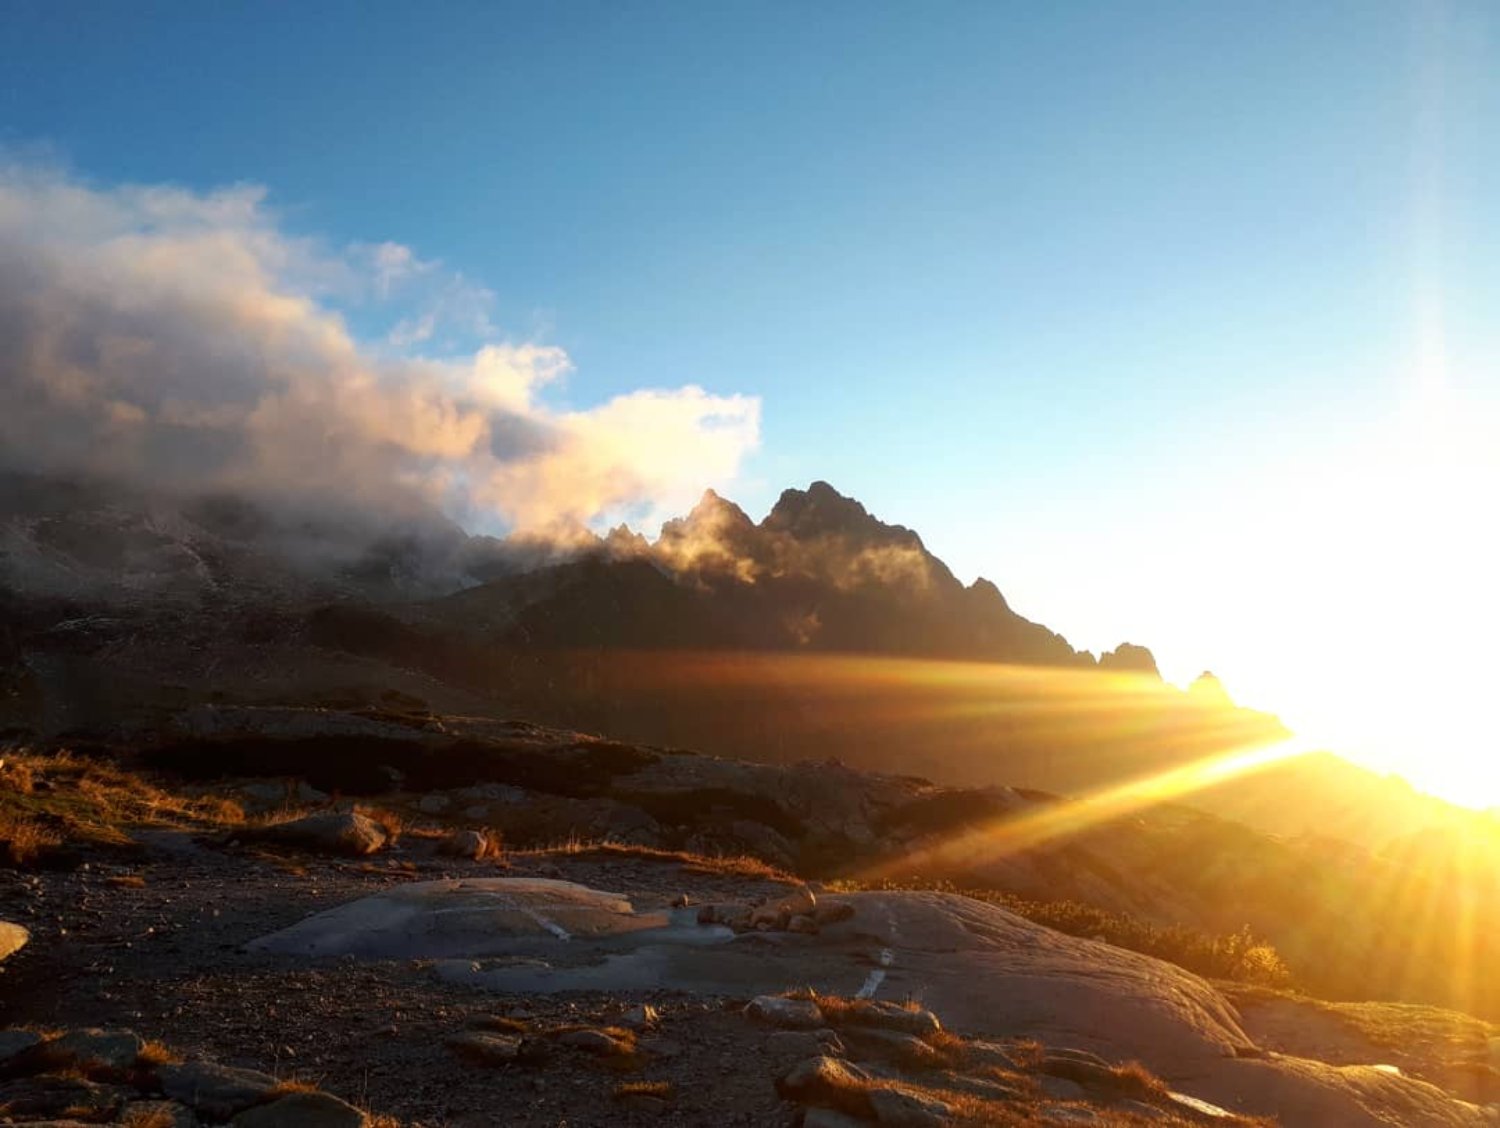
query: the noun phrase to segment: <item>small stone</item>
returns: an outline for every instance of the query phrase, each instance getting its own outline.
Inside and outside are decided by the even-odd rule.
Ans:
[[[100,1085],[78,1077],[42,1076],[11,1081],[0,1085],[0,1106],[8,1123],[68,1119],[72,1122],[82,1119],[94,1121],[115,1119],[129,1094],[125,1089],[109,1085]]]
[[[388,836],[383,828],[365,815],[354,812],[327,812],[264,827],[258,832],[259,836],[269,841],[323,853],[351,856],[363,856],[375,853],[388,844]]]
[[[270,1099],[277,1089],[276,1079],[258,1071],[234,1068],[208,1062],[189,1062],[162,1066],[158,1072],[163,1092],[172,1099],[188,1105],[205,1118],[212,1120],[226,1120],[246,1109]]]
[[[933,1012],[920,1008],[913,1008],[883,1000],[860,1000],[845,1011],[841,1021],[846,1025],[870,1026],[899,1031],[923,1038],[933,1036],[942,1030],[941,1024]]]
[[[518,1036],[475,1030],[449,1036],[444,1042],[455,1054],[475,1064],[490,1066],[504,1065],[514,1061],[520,1056],[522,1038]]]
[[[678,1057],[684,1052],[681,1044],[671,1039],[663,1038],[652,1038],[639,1043],[639,1047],[647,1053],[668,1060]]]
[[[700,908],[698,918],[700,924],[718,924],[727,926],[737,932],[748,931],[753,925],[753,913],[749,906],[736,903],[706,905]]]
[[[124,1073],[132,1068],[144,1046],[143,1040],[132,1031],[88,1029],[69,1032],[51,1042],[48,1047],[49,1052],[65,1055],[88,1071],[106,1071],[112,1073]]]
[[[952,1121],[953,1109],[942,1101],[895,1089],[876,1088],[869,1091],[868,1097],[877,1123],[886,1128],[943,1128]]]
[[[650,1004],[642,1004],[625,1013],[619,1020],[620,1025],[635,1030],[641,1030],[653,1027],[658,1023],[660,1016],[658,1010]]]
[[[26,945],[31,937],[27,929],[17,924],[6,921],[0,921],[0,962]]]
[[[33,1032],[19,1029],[0,1030],[0,1066],[4,1066],[20,1055],[41,1043],[41,1037]]]
[[[787,924],[787,931],[794,933],[807,934],[818,934],[819,926],[813,917],[806,915],[791,916]]]
[[[565,1032],[557,1037],[557,1041],[562,1044],[602,1056],[624,1055],[629,1053],[631,1047],[626,1043],[603,1031],[594,1029],[579,1029]]]
[[[934,1068],[943,1064],[942,1056],[930,1045],[916,1036],[899,1031],[875,1027],[851,1027],[846,1033],[858,1050],[873,1050],[904,1065],[920,1068]]]
[[[804,915],[811,915],[815,912],[817,905],[817,900],[814,894],[806,885],[801,885],[790,894],[776,901],[776,907],[789,916]]]
[[[750,923],[751,927],[759,931],[784,931],[789,923],[790,915],[787,911],[775,905],[767,905],[756,908],[752,911]]]
[[[365,1114],[329,1093],[321,1092],[292,1092],[271,1102],[240,1113],[231,1120],[232,1128],[364,1128],[367,1122]]]
[[[440,814],[448,809],[453,803],[449,796],[439,793],[430,793],[425,795],[418,801],[417,806],[420,811],[427,814]]]
[[[824,1017],[816,1002],[809,1000],[791,999],[779,996],[759,996],[751,1001],[744,1010],[747,1017],[784,1029],[816,1029],[825,1025]]]
[[[1007,1072],[1025,1072],[1025,1068],[1011,1050],[997,1042],[982,1040],[966,1040],[964,1052],[965,1059],[972,1067],[992,1066]]]
[[[439,852],[445,855],[479,860],[490,852],[490,841],[487,835],[477,830],[455,830],[438,845]]]
[[[870,1076],[863,1071],[826,1055],[805,1059],[776,1082],[777,1093],[784,1099],[803,1104],[825,1107],[868,1119],[874,1114],[866,1086]]]

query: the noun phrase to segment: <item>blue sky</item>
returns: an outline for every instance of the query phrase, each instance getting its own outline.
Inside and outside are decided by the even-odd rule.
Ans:
[[[1343,684],[1343,711],[1394,692],[1370,653],[1450,651],[1486,624],[1487,586],[1436,585],[1430,618],[1474,617],[1463,633],[1361,613],[1381,591],[1423,601],[1436,559],[1484,551],[1472,530],[1493,485],[1500,297],[1500,10],[1480,3],[895,4],[63,4],[10,2],[0,43],[0,145],[58,160],[94,183],[264,184],[285,228],[336,244],[396,241],[493,292],[493,320],[510,337],[563,347],[575,371],[547,393],[559,410],[645,387],[692,385],[761,398],[760,445],[728,487],[757,516],[783,487],[822,477],[923,537],[963,578],[990,575],[1020,610],[1096,650],[1127,638],[1153,646],[1176,679],[1211,665],[1242,695],[1300,716],[1320,714],[1306,687]],[[1435,557],[1413,556],[1402,524],[1433,512],[1421,490],[1396,507],[1406,457],[1464,503],[1469,539],[1450,546],[1442,522],[1420,534]],[[1410,439],[1412,420],[1440,418],[1424,440]]]

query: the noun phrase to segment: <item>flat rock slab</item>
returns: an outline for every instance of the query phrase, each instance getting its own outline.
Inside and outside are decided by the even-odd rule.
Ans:
[[[854,906],[854,915],[815,934],[751,933],[738,937],[720,925],[698,925],[694,911],[637,912],[626,897],[562,881],[491,877],[408,884],[322,913],[251,944],[255,950],[302,956],[352,956],[386,959],[436,958],[443,979],[482,988],[516,992],[677,990],[754,997],[805,984],[829,993],[893,999],[918,998],[957,1030],[1011,1034],[1023,1031],[1049,1041],[1153,1061],[1230,1057],[1250,1044],[1232,1007],[1203,980],[1169,963],[1058,933],[990,904],[939,893],[861,893],[842,898]]]
[[[291,954],[437,959],[436,973],[446,981],[507,993],[677,991],[748,998],[808,985],[825,994],[897,1001],[915,998],[959,1033],[1038,1038],[1050,1047],[1074,1047],[1089,1061],[1139,1061],[1187,1093],[1226,1108],[1278,1116],[1287,1128],[1403,1124],[1496,1125],[1500,1114],[1457,1101],[1420,1082],[1368,1069],[1337,1068],[1296,1058],[1241,1058],[1254,1048],[1234,1007],[1210,983],[1174,965],[1101,943],[1067,936],[992,905],[956,895],[921,892],[872,892],[840,896],[854,907],[853,916],[813,934],[755,932],[738,935],[720,925],[698,925],[695,910],[637,913],[626,898],[561,881],[498,878],[415,883],[326,912],[253,944],[260,950]]]
[[[641,934],[686,931],[684,915],[664,912],[638,913],[626,898],[565,881],[511,878],[479,878],[412,883],[320,913],[282,931],[251,942],[251,950],[308,956],[354,956],[378,959],[465,959],[553,952],[565,947],[602,946]]]

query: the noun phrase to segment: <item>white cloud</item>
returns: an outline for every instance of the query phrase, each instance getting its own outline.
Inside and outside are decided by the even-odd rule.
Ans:
[[[47,168],[0,165],[0,458],[12,467],[102,474],[178,491],[240,488],[305,504],[322,501],[387,513],[438,503],[461,518],[528,529],[608,521],[690,500],[706,483],[728,481],[758,441],[759,405],[754,397],[713,395],[697,387],[642,390],[574,411],[552,410],[541,395],[572,368],[566,352],[554,346],[496,340],[492,292],[397,243],[368,244],[339,253],[281,230],[259,186],[239,186],[203,193],[170,187],[91,187]],[[333,296],[352,294],[402,310],[383,345],[357,341]],[[444,346],[449,336],[485,342],[466,359],[455,359]],[[419,344],[439,355],[413,355]]]

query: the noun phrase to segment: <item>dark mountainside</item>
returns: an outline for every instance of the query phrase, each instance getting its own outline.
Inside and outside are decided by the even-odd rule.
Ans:
[[[1185,692],[1163,684],[1145,647],[1125,644],[1098,660],[1013,612],[992,583],[962,586],[911,530],[885,525],[825,484],[787,492],[761,524],[712,493],[652,544],[626,530],[557,542],[475,539],[429,514],[379,528],[356,516],[290,512],[238,499],[147,498],[123,488],[11,477],[0,522],[0,859],[20,880],[0,883],[0,919],[22,922],[32,942],[8,963],[0,1020],[44,1028],[137,1025],[212,1058],[277,1070],[250,1085],[270,1120],[310,1101],[352,1127],[369,1119],[324,1095],[278,1086],[286,1058],[292,1076],[424,1124],[493,1124],[494,1078],[543,1077],[503,1101],[515,1123],[720,1122],[705,1070],[735,1089],[742,1124],[791,1125],[829,1094],[799,1089],[745,1015],[745,985],[885,983],[884,999],[931,989],[956,1028],[1063,1048],[996,1084],[961,1041],[825,1043],[892,1084],[920,1077],[930,1101],[990,1100],[961,1125],[1085,1104],[1118,1124],[1207,1122],[1153,1081],[1121,1094],[1109,1063],[1135,1059],[1186,1092],[1289,1124],[1481,1124],[1500,1084],[1488,1047],[1500,1029],[1433,1004],[1500,1021],[1500,986],[1477,972],[1500,959],[1495,826],[1323,753],[1197,790],[1196,764],[1285,736],[1275,718],[1237,707],[1210,675]],[[533,959],[557,934],[523,937],[520,963],[492,960],[489,933],[407,959],[303,964],[258,949],[368,895],[421,898],[442,921],[498,873],[496,920],[515,926],[511,889],[554,905],[561,878],[624,893],[635,911],[669,915],[684,946],[646,979],[613,979],[560,948],[557,969]],[[202,1100],[167,1056],[125,1039],[131,1068],[83,1061],[80,1079],[55,1041],[30,1045],[0,1065],[0,1101],[124,1114],[122,1082]],[[627,1057],[657,1088],[601,1090],[585,1046]],[[617,1025],[636,1002],[662,1007],[638,1038]],[[823,921],[796,879],[828,882]],[[1425,1039],[1392,1038],[1420,1020]],[[1394,1060],[1413,1078],[1370,1069]]]
[[[631,739],[776,762],[837,757],[857,767],[920,773],[945,782],[1018,785],[1072,793],[1088,791],[1284,736],[1276,718],[1236,707],[1223,692],[1179,691],[1160,682],[1150,650],[1127,643],[1097,659],[1014,612],[996,586],[983,578],[965,588],[910,529],[885,524],[823,482],[785,493],[762,523],[710,491],[687,517],[667,523],[655,545],[622,528],[601,539],[580,531],[560,542],[469,537],[441,516],[424,512],[376,523],[368,515],[315,513],[235,497],[153,498],[119,486],[10,474],[0,479],[0,724],[19,734],[95,733],[202,702],[343,706],[377,701],[387,690],[419,698],[438,710],[517,716]],[[1431,803],[1398,783],[1324,757],[1304,776],[1298,761],[1274,767],[1275,786],[1218,788],[1201,802],[1283,833],[1322,827],[1330,807],[1343,810],[1336,829],[1374,847],[1431,821]]]

